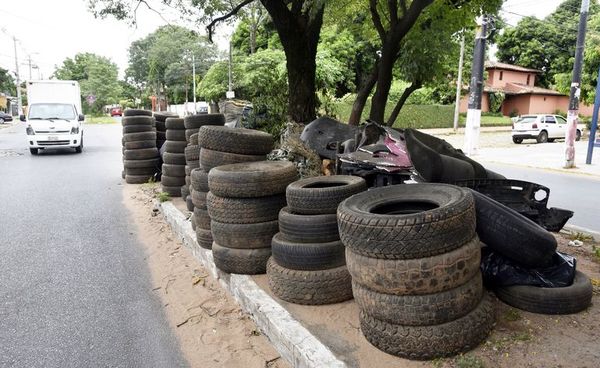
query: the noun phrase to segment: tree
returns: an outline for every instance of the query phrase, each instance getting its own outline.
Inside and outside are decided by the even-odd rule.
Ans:
[[[105,105],[118,103],[121,95],[121,86],[118,80],[118,69],[117,65],[105,57],[90,53],[78,53],[73,59],[69,58],[65,59],[60,67],[56,68],[53,77],[63,80],[75,80],[79,82],[81,87],[82,99],[84,99],[88,96],[95,96],[95,101],[91,106],[84,100],[83,102],[84,110],[96,114],[101,113]]]
[[[16,86],[15,81],[12,76],[7,72],[9,71],[0,67],[0,93],[4,93],[10,96],[12,96],[16,95]]]

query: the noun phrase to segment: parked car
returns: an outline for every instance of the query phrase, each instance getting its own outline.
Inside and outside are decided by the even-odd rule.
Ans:
[[[4,124],[3,123],[8,121],[12,121],[13,119],[11,115],[0,111],[0,124]]]
[[[117,107],[118,108],[112,108],[110,111],[111,118],[112,117],[117,116],[121,117],[122,115],[122,109]]]
[[[539,143],[552,142],[557,139],[564,139],[566,135],[567,122],[565,118],[559,115],[551,115],[539,114],[537,115],[526,115],[520,116],[518,120],[512,124],[512,139],[515,144],[520,144],[525,139],[534,139]],[[581,138],[584,125],[578,123],[576,133],[576,139],[578,142]]]

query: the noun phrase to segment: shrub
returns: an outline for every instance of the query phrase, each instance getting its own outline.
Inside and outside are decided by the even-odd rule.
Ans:
[[[454,106],[452,105],[405,105],[400,112],[394,126],[396,128],[438,128],[451,127],[453,122]]]

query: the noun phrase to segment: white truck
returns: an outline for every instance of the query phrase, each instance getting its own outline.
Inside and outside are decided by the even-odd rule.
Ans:
[[[82,112],[80,87],[78,81],[52,80],[33,80],[27,82],[27,94],[28,104],[27,115],[21,115],[20,120],[27,123],[26,131],[28,144],[31,154],[36,155],[40,149],[55,148],[74,148],[77,153],[81,153],[83,148],[83,126],[84,116]]]

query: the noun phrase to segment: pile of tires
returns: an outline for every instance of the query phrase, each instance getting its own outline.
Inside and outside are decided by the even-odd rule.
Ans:
[[[198,134],[200,127],[206,125],[223,126],[225,123],[224,115],[220,114],[201,114],[199,115],[191,115],[184,118],[185,133],[186,139],[188,144],[184,151],[186,160],[185,176],[185,185],[181,188],[183,198],[185,199],[188,210],[193,212],[195,207],[191,197],[191,171],[200,167],[199,161],[200,147],[198,144]]]
[[[297,179],[297,172],[294,164],[287,161],[259,161],[219,166],[211,169],[208,175],[208,185],[210,190],[207,196],[207,206],[211,221],[211,228],[213,240],[212,251],[215,266],[224,272],[239,274],[261,274],[266,272],[266,266],[271,253],[271,239],[278,231],[278,213],[285,205],[285,187]],[[263,154],[272,144],[272,138],[269,136],[264,139],[255,139],[256,145],[241,141],[238,147],[249,154]],[[201,224],[197,223],[197,232]]]
[[[156,147],[160,150],[166,140],[166,127],[165,123],[167,118],[172,117],[178,117],[177,113],[165,112],[154,112],[155,123],[157,136],[156,143]]]
[[[417,184],[413,185],[399,185],[375,189],[355,195],[341,203],[338,209],[338,222],[341,240],[346,247],[347,266],[351,275],[354,297],[359,307],[361,330],[368,341],[379,349],[393,355],[420,360],[453,355],[474,348],[486,338],[494,324],[494,311],[491,297],[484,292],[480,268],[481,246],[476,231],[474,199],[470,192],[458,187],[442,184]]]
[[[366,181],[360,177],[339,175],[302,179],[290,184],[286,190],[287,206],[279,212],[279,232],[272,239],[272,256],[267,265],[267,273],[270,290],[280,299],[297,304],[318,305],[342,302],[352,298],[351,278],[346,266],[344,247],[339,236],[336,213],[339,203],[351,196],[367,189]]]
[[[162,158],[163,163],[162,168],[161,185],[162,191],[167,193],[172,197],[182,197],[181,189],[185,182],[185,167],[186,163],[185,154],[185,150],[187,143],[185,134],[184,119],[180,118],[168,117],[165,122],[166,132],[166,140],[164,144]]]
[[[156,146],[156,130],[154,125],[155,121],[150,110],[127,109],[124,112],[122,120],[123,132],[122,145],[123,143],[123,161],[124,165],[123,176],[127,183],[132,184],[139,184],[146,183],[158,173],[160,165],[160,158],[158,150]]]

